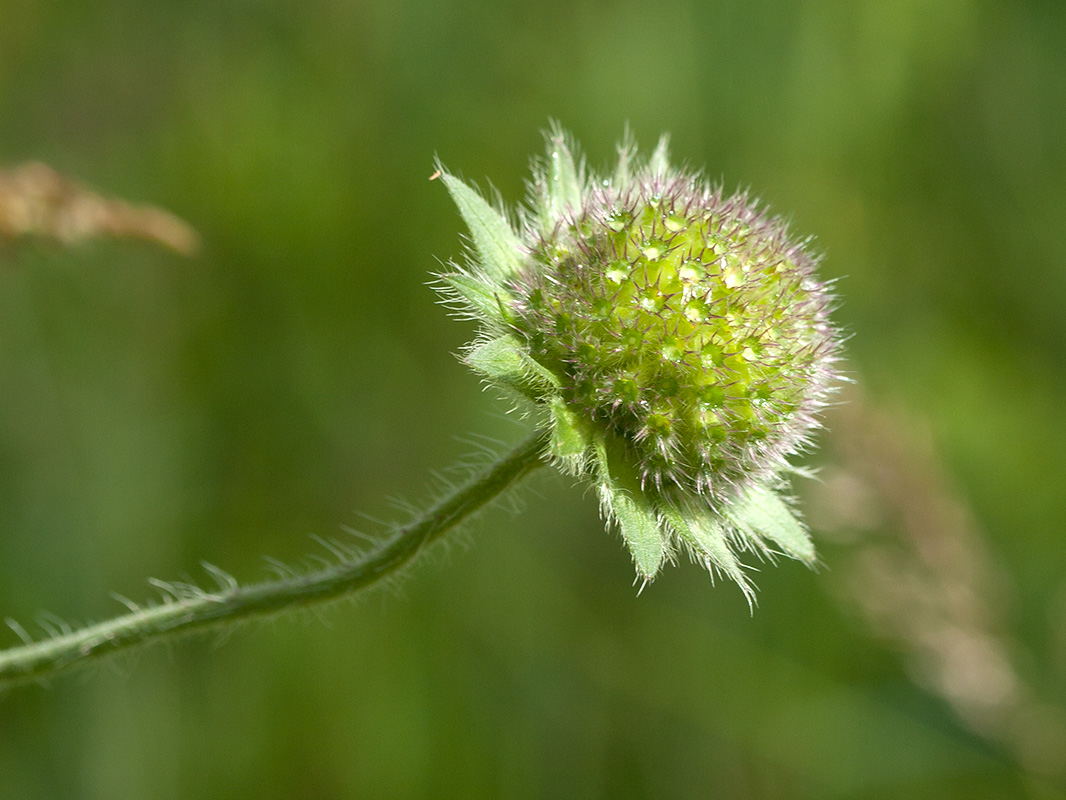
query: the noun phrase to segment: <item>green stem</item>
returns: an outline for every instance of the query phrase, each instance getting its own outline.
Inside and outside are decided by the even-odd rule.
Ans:
[[[430,545],[543,463],[541,458],[546,442],[545,434],[537,432],[499,458],[402,527],[368,553],[310,573],[287,576],[276,580],[241,586],[219,571],[221,589],[211,592],[187,585],[156,583],[168,597],[162,604],[140,608],[132,605],[130,614],[0,652],[0,689],[18,683],[47,678],[56,673],[129,647],[181,636],[186,633],[334,599],[371,585],[396,573]]]

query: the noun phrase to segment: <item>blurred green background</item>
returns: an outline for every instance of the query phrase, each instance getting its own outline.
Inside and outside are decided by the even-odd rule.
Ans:
[[[109,592],[147,600],[146,576],[201,579],[204,559],[248,580],[267,576],[263,555],[300,563],[344,523],[372,532],[397,515],[388,498],[422,499],[439,471],[473,448],[463,435],[515,441],[522,429],[452,356],[474,332],[470,323],[450,320],[426,284],[441,262],[461,255],[461,222],[433,173],[433,157],[516,203],[550,117],[576,133],[594,166],[606,166],[626,121],[646,147],[668,129],[676,156],[730,187],[747,186],[817,240],[842,301],[837,317],[850,333],[847,370],[862,391],[808,462],[823,469],[823,482],[800,488],[823,555],[820,570],[762,566],[754,616],[739,591],[684,563],[636,597],[628,555],[598,519],[595,497],[546,470],[520,492],[521,513],[496,508],[392,589],[337,606],[148,651],[0,697],[0,798],[108,798],[1049,798],[1066,796],[1066,106],[1066,5],[1059,0],[885,0],[853,3],[822,0],[545,2],[406,0],[203,1],[0,0],[0,164],[39,159],[105,193],[169,207],[197,227],[206,245],[195,260],[136,243],[21,243],[0,249],[0,618],[97,620],[123,609]]]

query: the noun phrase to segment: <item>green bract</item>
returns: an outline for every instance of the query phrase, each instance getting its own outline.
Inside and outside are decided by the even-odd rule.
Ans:
[[[669,167],[665,136],[647,162],[639,159],[629,140],[620,145],[618,165],[610,176],[589,175],[566,137],[556,129],[548,137],[548,157],[535,166],[529,207],[519,211],[516,225],[461,180],[442,170],[442,178],[470,229],[473,247],[468,265],[441,277],[447,295],[483,324],[482,334],[466,354],[467,363],[494,384],[504,386],[535,404],[551,431],[551,457],[564,470],[594,479],[606,514],[618,524],[643,579],[650,580],[679,544],[712,569],[731,577],[750,593],[736,550],[781,553],[811,563],[815,555],[807,533],[779,492],[789,456],[805,443],[833,381],[839,335],[828,319],[829,294],[813,275],[816,260],[777,217],[771,217],[744,195],[725,196],[698,176]]]

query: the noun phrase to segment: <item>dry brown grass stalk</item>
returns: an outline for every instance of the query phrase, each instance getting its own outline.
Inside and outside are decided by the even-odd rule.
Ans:
[[[954,486],[926,428],[911,415],[875,407],[858,390],[850,390],[846,401],[833,411],[831,440],[839,461],[824,471],[810,504],[813,527],[827,537],[855,547],[838,577],[841,599],[862,616],[878,636],[898,649],[915,680],[944,699],[972,731],[1012,751],[1027,771],[1066,780],[1066,710],[1044,700],[1019,669],[1021,647],[1010,633],[1007,610],[1013,586],[1009,573],[997,562],[975,515]]]
[[[102,196],[40,162],[29,162],[0,172],[0,241],[9,243],[35,237],[57,240],[66,246],[95,238],[133,238],[155,243],[187,257],[196,254],[200,244],[199,236],[193,228],[174,214],[150,205],[133,205],[122,200]]]

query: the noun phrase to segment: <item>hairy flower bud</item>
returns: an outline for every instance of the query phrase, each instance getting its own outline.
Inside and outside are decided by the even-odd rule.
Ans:
[[[483,334],[466,356],[469,364],[493,382],[514,390],[545,410],[552,433],[552,454],[562,468],[594,478],[607,514],[618,523],[643,578],[650,579],[679,542],[712,568],[749,587],[735,555],[736,548],[783,553],[809,562],[815,557],[806,532],[777,493],[788,457],[804,444],[832,383],[839,335],[828,319],[829,294],[814,276],[815,261],[805,242],[792,239],[784,223],[741,194],[728,197],[696,175],[669,168],[665,136],[647,163],[640,161],[628,140],[619,148],[619,163],[611,177],[589,176],[563,133],[552,131],[547,159],[536,166],[529,208],[521,211],[518,228],[450,173],[442,175],[472,232],[474,251],[468,268],[442,277],[449,294],[484,324]]]

